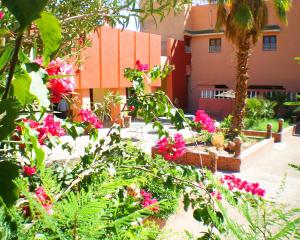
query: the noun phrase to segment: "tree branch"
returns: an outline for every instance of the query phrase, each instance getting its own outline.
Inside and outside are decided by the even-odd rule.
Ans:
[[[12,80],[14,73],[15,67],[17,63],[18,59],[18,55],[22,40],[23,34],[20,34],[17,38],[16,40],[15,47],[12,59],[10,65],[8,77],[6,83],[6,85],[5,90],[3,95],[2,100],[7,99],[7,98],[9,91]]]

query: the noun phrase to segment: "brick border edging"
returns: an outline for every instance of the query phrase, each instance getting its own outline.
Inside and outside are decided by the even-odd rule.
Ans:
[[[268,134],[268,128],[267,126],[267,131],[246,130],[244,130],[241,132],[247,136],[250,136],[263,137],[267,138],[269,133],[273,139],[274,137],[274,142],[277,143],[282,142],[285,138],[293,135],[295,131],[296,127],[296,126],[300,124],[300,122],[297,122],[293,124],[293,125],[286,128],[283,128],[283,119],[279,119],[278,122],[278,128],[277,132],[273,132],[271,127],[270,131]]]
[[[185,154],[181,157],[173,161],[172,162],[183,165],[189,165],[197,167],[205,167],[209,169],[214,172],[216,170],[230,171],[234,171],[236,172],[240,171],[241,161],[241,160],[242,159],[233,157],[220,155],[217,156],[217,159],[213,159],[207,152],[199,151],[194,152],[190,150],[187,150]],[[152,156],[157,155],[155,154],[161,155],[163,155],[158,152],[158,148],[156,146],[152,147]],[[201,161],[202,159],[202,163],[201,165]]]
[[[274,141],[273,137],[269,139],[265,139],[255,144],[241,153],[239,157],[220,155],[213,157],[210,153],[202,151],[192,151],[188,149],[185,154],[181,157],[171,162],[183,165],[189,165],[197,167],[205,167],[213,172],[217,171],[225,171],[240,172],[242,161],[248,160],[261,154],[269,150],[273,145]],[[158,152],[158,148],[155,146],[151,149],[153,158],[156,154],[160,155],[164,155]],[[200,163],[202,159],[202,164]]]

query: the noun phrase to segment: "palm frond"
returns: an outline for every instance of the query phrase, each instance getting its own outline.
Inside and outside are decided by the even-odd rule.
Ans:
[[[282,21],[287,24],[287,12],[289,11],[292,4],[292,0],[274,0],[274,5],[277,13],[281,21]]]

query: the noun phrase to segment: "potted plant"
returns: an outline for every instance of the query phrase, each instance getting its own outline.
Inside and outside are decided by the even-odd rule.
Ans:
[[[122,102],[122,97],[118,94],[120,93],[114,93],[110,91],[107,91],[104,96],[102,102],[97,102],[93,104],[94,108],[94,112],[104,124],[104,126],[109,127],[111,126],[112,118],[112,109],[115,105],[123,103]]]

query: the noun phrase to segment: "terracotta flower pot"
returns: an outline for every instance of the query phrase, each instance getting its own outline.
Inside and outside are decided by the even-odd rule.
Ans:
[[[162,219],[155,216],[150,216],[148,217],[143,220],[143,224],[150,221],[153,222],[158,225],[161,230],[164,226],[165,226],[167,221],[166,219]]]
[[[126,128],[130,128],[131,124],[132,117],[130,116],[125,116],[123,117],[124,121],[124,127]]]

